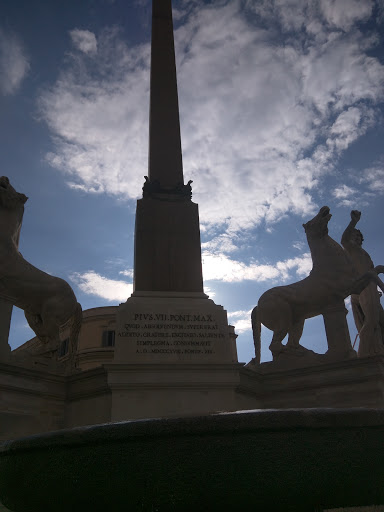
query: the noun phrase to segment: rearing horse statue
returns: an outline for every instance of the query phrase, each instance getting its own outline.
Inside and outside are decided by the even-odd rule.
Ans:
[[[73,355],[75,351],[82,320],[82,310],[70,285],[62,279],[50,275],[38,269],[24,259],[18,250],[18,242],[24,210],[24,205],[27,200],[25,195],[17,192],[11,185],[7,177],[0,177],[0,297],[23,309],[28,323],[40,340],[45,343],[51,342],[56,347],[61,339],[69,334],[69,341]]]
[[[328,234],[328,223],[331,217],[329,206],[323,206],[315,217],[303,225],[312,257],[313,267],[309,276],[298,282],[285,286],[279,286],[266,291],[260,298],[258,304],[253,310],[251,315],[253,335],[255,348],[255,364],[260,363],[261,335],[261,323],[273,332],[273,339],[269,347],[275,359],[283,351],[289,349],[293,351],[306,351],[299,343],[302,334],[305,320],[322,314],[328,306],[338,303],[353,293],[358,294],[371,282],[375,282],[384,292],[384,284],[378,276],[383,270],[383,266],[378,266],[373,270],[359,276],[347,252],[334,240]],[[288,333],[288,340],[285,346],[281,343]]]

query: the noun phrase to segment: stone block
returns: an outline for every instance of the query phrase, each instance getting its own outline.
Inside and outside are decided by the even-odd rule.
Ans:
[[[227,314],[222,306],[217,305],[203,294],[182,294],[172,293],[159,295],[155,293],[141,293],[135,292],[125,303],[120,305],[117,312],[116,325],[115,358],[114,363],[178,363],[209,364],[220,363],[224,364],[237,363],[236,338],[233,327],[228,325]]]

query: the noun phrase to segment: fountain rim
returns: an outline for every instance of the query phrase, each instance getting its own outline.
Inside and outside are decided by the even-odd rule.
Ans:
[[[258,409],[229,412],[221,412],[208,415],[139,419],[83,426],[53,431],[6,441],[0,443],[0,457],[33,450],[47,450],[57,447],[82,446],[141,439],[192,436],[215,436],[219,434],[232,435],[249,432],[295,430],[337,429],[369,427],[384,427],[384,408],[308,408],[302,409],[292,408],[290,409]]]

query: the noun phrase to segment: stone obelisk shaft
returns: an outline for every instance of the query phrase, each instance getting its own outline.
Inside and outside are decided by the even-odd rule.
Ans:
[[[143,189],[143,198],[137,201],[135,236],[134,289],[135,294],[146,292],[187,293],[203,294],[202,266],[198,206],[190,200],[190,184],[183,186],[183,176],[175,58],[171,0],[152,0],[152,46],[150,112],[149,165],[149,179]]]
[[[158,180],[163,188],[170,189],[183,182],[183,174],[177,85],[171,0],[153,0],[152,13],[151,77],[150,102],[149,155],[149,179],[153,181]]]

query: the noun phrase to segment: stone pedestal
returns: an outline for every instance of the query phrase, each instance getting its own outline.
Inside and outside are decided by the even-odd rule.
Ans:
[[[148,198],[137,201],[135,236],[134,290],[140,292],[144,291],[181,292],[203,292],[199,220],[198,205],[190,201],[175,201],[161,200]]]
[[[236,338],[233,327],[228,325],[227,314],[223,307],[216,304],[203,293],[176,293],[136,292],[124,303],[119,306],[116,319],[116,335],[114,363],[168,363],[219,364],[237,363]]]
[[[379,356],[330,361],[323,355],[318,355],[324,358],[322,364],[316,363],[306,367],[287,368],[277,367],[274,363],[268,362],[257,365],[250,363],[241,370],[239,391],[248,395],[252,394],[262,403],[259,407],[264,409],[294,408],[301,407],[305,408],[322,407],[367,407],[384,408],[384,356]]]
[[[203,414],[226,410],[236,410],[238,398],[236,390],[239,383],[239,370],[242,365],[237,362],[236,337],[233,327],[228,325],[227,314],[223,307],[216,304],[203,293],[151,292],[135,292],[126,302],[118,307],[116,323],[115,353],[113,363],[106,365],[108,372],[108,384],[111,390],[111,421],[119,421],[125,419]]]
[[[340,303],[334,304],[323,311],[323,316],[328,346],[327,357],[332,360],[339,360],[352,358],[356,358],[358,356],[352,347],[346,317],[348,313],[345,307],[344,301],[340,301]]]
[[[239,409],[239,397],[237,391],[239,384],[239,373],[242,364],[161,364],[157,363],[145,364],[125,364],[111,363],[105,366],[108,373],[108,385],[111,395],[110,421],[116,421],[162,417],[179,417],[193,415],[204,415],[224,411],[233,411]]]

